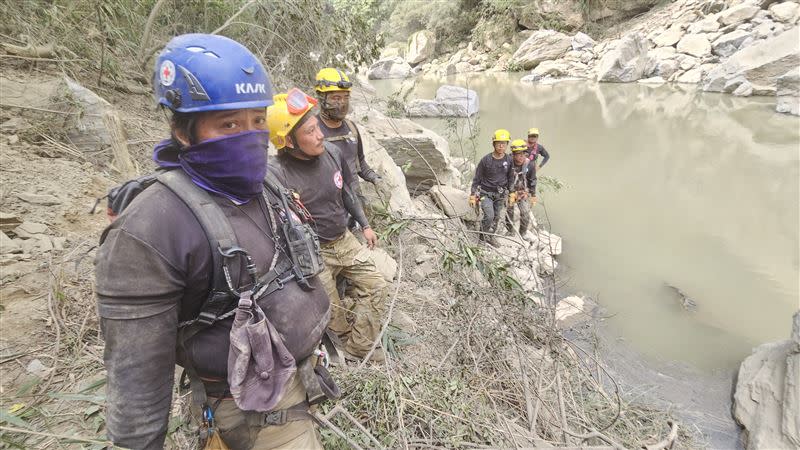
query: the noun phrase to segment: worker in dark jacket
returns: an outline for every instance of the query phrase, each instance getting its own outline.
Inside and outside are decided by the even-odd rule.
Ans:
[[[330,329],[343,341],[345,357],[359,359],[367,356],[380,332],[388,286],[372,259],[371,251],[377,243],[377,236],[370,226],[357,197],[352,192],[353,175],[336,146],[324,142],[317,116],[311,112],[316,100],[293,88],[289,93],[275,96],[275,103],[268,108],[268,120],[272,141],[279,153],[279,166],[273,171],[285,186],[298,194],[300,201],[310,213],[320,239],[325,266],[320,278],[332,303]],[[336,289],[336,277],[341,274],[350,281],[356,302],[352,310],[346,310]],[[348,214],[358,222],[362,229],[367,245],[363,246],[348,229]],[[370,356],[371,361],[382,361],[385,356],[381,348],[377,348]],[[348,312],[356,317],[351,326],[347,319]]]
[[[530,206],[533,198],[535,182],[533,163],[528,159],[527,152],[528,147],[525,141],[521,139],[515,139],[511,144],[513,179],[511,183],[511,192],[509,196],[508,209],[506,223],[507,230],[511,235],[515,234],[513,227],[515,215],[515,210],[519,208],[520,218],[519,234],[524,237],[529,227],[530,221]]]
[[[506,206],[512,180],[512,164],[511,159],[506,153],[506,149],[510,141],[510,133],[504,129],[499,129],[494,132],[492,140],[493,152],[483,157],[477,165],[471,188],[470,204],[474,206],[479,203],[483,214],[481,229],[480,240],[484,240],[496,247],[498,243],[494,235],[500,220],[506,218]]]
[[[350,108],[350,99],[352,83],[347,75],[339,69],[328,67],[320,70],[316,75],[315,90],[320,109],[318,116],[320,121],[319,126],[326,141],[336,146],[339,150],[350,171],[353,175],[353,188],[363,207],[365,198],[362,194],[358,177],[378,187],[382,179],[367,163],[364,152],[363,143],[359,131],[354,123],[346,118]]]
[[[530,128],[528,131],[527,141],[528,147],[528,155],[529,159],[533,164],[534,173],[533,194],[531,201],[531,205],[534,207],[537,201],[536,192],[536,185],[537,177],[541,169],[549,160],[550,156],[544,146],[538,142],[539,134],[539,128]],[[538,158],[540,154],[542,157],[541,163],[538,163]]]
[[[98,310],[105,346],[104,359],[108,377],[106,423],[109,439],[121,447],[136,449],[163,449],[170,415],[176,362],[195,371],[206,403],[192,412],[213,418],[214,426],[230,449],[268,449],[284,445],[297,448],[322,448],[307,406],[305,389],[298,376],[290,376],[282,386],[274,386],[279,397],[274,409],[290,421],[272,421],[265,412],[242,410],[231,396],[228,362],[233,317],[218,316],[180,346],[185,350],[176,355],[180,327],[196,320],[208,301],[216,253],[226,249],[212,247],[203,226],[183,198],[158,181],[145,189],[103,233],[95,261]],[[240,44],[222,36],[191,34],[174,37],[156,60],[154,80],[156,101],[172,113],[171,137],[157,145],[154,159],[171,174],[185,180],[185,185],[223,211],[241,250],[250,254],[258,278],[284,263],[286,242],[279,234],[280,218],[264,196],[268,135],[265,108],[272,103],[270,78],[256,57]],[[254,291],[253,299],[280,336],[282,343],[297,363],[313,355],[329,319],[329,301],[317,277],[310,278],[310,289],[304,289],[289,275],[280,289],[259,297]],[[231,291],[245,292],[255,287],[244,263],[229,274]]]

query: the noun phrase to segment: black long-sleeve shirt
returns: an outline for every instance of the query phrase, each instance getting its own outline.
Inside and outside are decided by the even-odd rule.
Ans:
[[[511,190],[513,181],[513,177],[512,170],[513,162],[510,155],[504,155],[501,159],[496,159],[491,153],[484,156],[477,165],[471,188],[471,193],[477,194],[480,189],[487,192],[497,192],[502,189]]]
[[[306,160],[293,157],[287,151],[277,157],[278,163],[270,168],[283,185],[299,194],[301,201],[314,219],[312,224],[323,244],[337,239],[347,231],[348,213],[364,228],[369,226],[366,216],[360,203],[353,191],[352,184],[353,176],[347,164],[343,162],[339,149],[327,142],[324,153],[317,158]]]
[[[213,261],[209,242],[201,225],[186,204],[166,186],[156,183],[137,196],[125,210],[103,233],[95,261],[96,289],[101,328],[105,342],[104,360],[108,375],[106,420],[108,436],[115,444],[127,448],[152,450],[163,448],[168,423],[176,362],[176,346],[178,323],[196,317],[209,292]],[[304,291],[295,283],[287,283],[284,288],[257,300],[267,316],[283,338],[285,344],[298,361],[312,353],[329,321],[329,300],[317,277],[311,280],[314,291]],[[270,222],[266,214],[267,203],[260,197],[238,206],[222,196],[211,195],[228,218],[240,246],[249,252],[260,276],[268,271],[275,250]],[[188,356],[201,377],[226,379],[230,331],[233,319],[229,318],[202,330],[185,344]],[[234,283],[249,283],[250,278],[243,266],[239,274],[232,274]]]
[[[543,159],[539,167],[543,167],[548,161],[550,157],[549,153],[547,151],[544,146],[539,143],[536,144],[536,149],[531,148],[530,146],[528,147],[530,155],[530,160],[536,163],[539,155],[541,155]]]
[[[354,182],[357,186],[358,182],[356,175],[368,182],[374,182],[379,176],[368,164],[365,157],[362,140],[355,124],[348,120],[344,120],[341,126],[334,128],[329,128],[319,116],[319,127],[328,142],[336,146],[339,150],[351,173],[354,177]]]

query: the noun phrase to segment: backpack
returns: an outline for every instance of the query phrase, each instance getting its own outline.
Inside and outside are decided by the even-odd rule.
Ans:
[[[268,208],[280,212],[273,222],[277,232],[285,238],[287,257],[279,257],[273,269],[256,279],[256,269],[246,252],[238,246],[235,234],[227,217],[208,192],[194,184],[183,170],[159,169],[157,171],[125,182],[110,189],[107,195],[107,212],[112,221],[127,208],[139,194],[157,182],[166,186],[186,204],[201,224],[212,250],[212,267],[211,288],[209,294],[202,304],[197,317],[179,323],[177,352],[185,370],[181,378],[187,377],[192,391],[192,399],[195,405],[202,406],[206,404],[205,387],[187,355],[185,344],[201,330],[235,314],[237,310],[238,294],[230,284],[230,274],[239,272],[228,267],[244,262],[254,282],[252,297],[256,299],[271,294],[293,280],[303,289],[312,290],[309,279],[323,271],[324,265],[321,255],[319,239],[307,222],[311,217],[294,194],[283,186],[272,174],[268,173],[264,183],[265,187],[262,194]],[[306,387],[310,394],[316,392],[315,397],[319,400],[332,397],[326,392],[326,386],[321,387],[315,376],[309,383],[318,382]],[[338,390],[332,382],[334,394],[338,395]]]

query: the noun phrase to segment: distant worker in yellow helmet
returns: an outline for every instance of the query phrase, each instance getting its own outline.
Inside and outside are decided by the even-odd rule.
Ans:
[[[272,142],[278,150],[277,163],[270,169],[282,185],[294,192],[311,217],[318,236],[325,267],[319,278],[331,302],[331,320],[329,327],[344,343],[343,349],[348,359],[362,359],[367,356],[380,331],[388,285],[374,263],[369,251],[377,245],[377,237],[369,223],[358,198],[352,192],[353,177],[338,148],[324,140],[314,108],[318,101],[295,88],[284,94],[276,95],[272,106],[267,109],[267,122]],[[335,277],[341,273],[351,281],[355,304],[352,310],[355,319],[352,325],[348,323],[345,311],[336,288]],[[361,226],[367,245],[363,246],[348,228],[348,216],[353,217]],[[383,350],[379,347],[371,354],[370,361],[384,360]]]
[[[482,158],[477,165],[471,188],[470,204],[474,206],[479,203],[483,214],[481,225],[481,233],[479,237],[481,241],[485,241],[494,246],[499,246],[494,234],[500,220],[506,218],[506,207],[509,197],[509,193],[513,179],[511,158],[505,153],[511,139],[509,131],[502,129],[497,129],[493,134],[492,139],[493,151]]]
[[[528,147],[526,141],[522,139],[516,139],[511,142],[511,149],[513,165],[512,166],[513,179],[511,183],[511,192],[509,195],[509,201],[506,222],[506,227],[510,235],[514,233],[513,225],[516,209],[519,209],[520,217],[519,234],[524,238],[530,224],[530,205],[533,200],[533,190],[535,186],[535,173],[532,162],[528,159],[527,151]]]
[[[350,99],[352,84],[349,78],[341,69],[327,67],[320,70],[316,75],[315,90],[320,108],[318,116],[320,120],[319,127],[327,141],[338,147],[351,172],[366,181],[374,184],[380,192],[379,184],[382,178],[366,163],[362,140],[355,124],[346,118],[350,108]],[[353,188],[363,205],[365,199],[361,191],[358,179],[354,177]]]
[[[536,193],[536,182],[538,174],[543,166],[548,162],[550,156],[545,147],[538,142],[540,132],[538,128],[530,128],[528,131],[528,137],[527,141],[528,147],[528,154],[529,160],[533,163],[534,173],[533,194],[531,202],[534,206],[537,200]],[[543,158],[540,164],[538,164],[538,157],[540,154]]]

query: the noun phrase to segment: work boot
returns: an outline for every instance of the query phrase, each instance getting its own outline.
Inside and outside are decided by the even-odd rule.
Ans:
[[[373,363],[383,363],[386,359],[386,355],[384,351],[381,347],[377,347],[374,351],[370,357],[369,361]],[[344,350],[344,356],[347,361],[357,362],[361,362],[366,354],[360,356],[349,352],[348,350]]]

